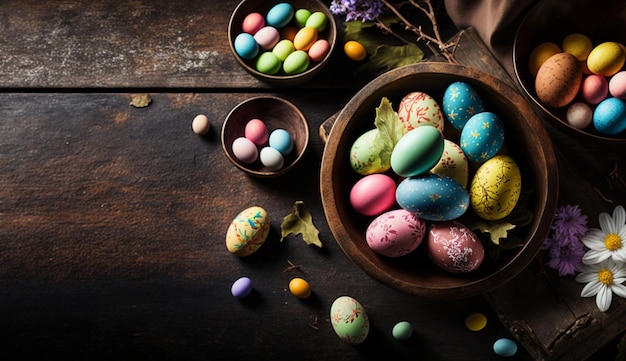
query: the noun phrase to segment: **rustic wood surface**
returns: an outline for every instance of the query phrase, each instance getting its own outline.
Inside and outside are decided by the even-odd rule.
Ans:
[[[276,89],[259,82],[239,68],[226,41],[227,20],[237,1],[106,1],[102,2],[9,0],[2,2],[2,36],[0,40],[0,316],[0,359],[12,360],[71,359],[110,360],[373,359],[375,350],[390,358],[441,360],[499,360],[490,347],[498,337],[519,338],[520,349],[514,360],[573,359],[563,345],[581,344],[576,357],[592,360],[611,360],[624,323],[625,300],[616,300],[608,314],[597,314],[593,300],[578,297],[581,287],[570,278],[558,278],[540,259],[519,277],[484,297],[444,302],[421,299],[399,293],[371,279],[342,253],[328,229],[319,197],[319,168],[324,142],[317,130],[350,99],[360,84],[351,78],[348,61],[338,52],[322,77],[298,89]],[[257,94],[279,95],[297,104],[308,119],[311,132],[310,148],[302,164],[284,177],[268,180],[249,178],[230,164],[220,147],[219,134],[224,117],[239,102]],[[547,126],[557,149],[561,179],[559,196],[561,204],[580,204],[594,227],[600,212],[609,211],[626,198],[625,185],[610,173],[615,167],[626,175],[625,149],[581,142]],[[267,244],[254,256],[239,258],[228,253],[223,242],[227,226],[239,211],[253,204],[264,206],[270,214],[273,226]],[[361,300],[371,318],[372,332],[365,343],[355,348],[340,341],[330,326],[328,311],[333,300],[344,293]],[[279,242],[280,220],[291,212],[295,200],[303,200],[311,212],[325,247],[308,246],[296,235]],[[286,290],[290,278],[302,275],[313,285],[313,297],[302,302]],[[239,301],[230,295],[231,282],[244,275],[252,277],[255,290],[251,297]],[[389,330],[402,319],[414,323],[415,335],[407,342],[394,341]],[[472,333],[464,327],[465,316],[473,312],[484,312],[490,321],[484,330]],[[207,114],[213,127],[207,136],[200,137],[191,132],[191,119],[198,113]],[[473,66],[491,68],[489,57],[470,46],[465,49]],[[143,109],[128,105],[135,92],[148,92],[153,102]],[[302,267],[287,272],[290,261]]]

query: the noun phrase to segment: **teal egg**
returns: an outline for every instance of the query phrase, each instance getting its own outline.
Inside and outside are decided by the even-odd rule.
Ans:
[[[453,179],[447,176],[429,173],[422,176],[405,178],[396,188],[396,201],[401,207],[410,212],[417,213],[420,218],[429,221],[442,221],[455,219],[463,215],[467,210],[470,204],[468,191],[463,186]]]
[[[484,111],[484,105],[478,93],[469,83],[458,81],[449,85],[446,89],[443,96],[442,103],[444,115],[454,128],[461,131],[469,119],[476,114]]]
[[[237,54],[242,58],[247,60],[252,59],[258,55],[259,49],[258,44],[252,35],[247,33],[241,33],[234,39],[234,48]]]
[[[429,125],[424,125],[413,129],[401,137],[394,147],[390,159],[391,167],[396,174],[406,177],[415,176],[426,173],[438,163],[444,150],[444,138],[442,133],[434,127]]]
[[[309,63],[309,56],[305,51],[301,50],[296,50],[288,55],[283,64],[283,69],[286,73],[291,75],[301,73],[307,70]]]
[[[292,19],[294,15],[294,9],[292,5],[288,3],[284,2],[275,5],[269,10],[266,16],[266,22],[267,24],[276,28],[281,28],[287,25]]]
[[[602,102],[598,104],[593,113],[593,124],[596,130],[602,134],[611,135],[618,134],[626,130],[626,102],[618,98],[611,97],[602,101]]]
[[[500,338],[494,342],[493,347],[494,352],[499,356],[504,357],[510,357],[514,356],[517,352],[518,347],[514,341],[507,338]]]
[[[490,159],[498,153],[504,143],[504,138],[505,134],[503,121],[495,114],[490,112],[482,112],[474,115],[469,119],[461,131],[460,140],[460,146],[470,161],[480,163]]]
[[[258,58],[256,64],[256,68],[259,72],[272,75],[278,73],[281,67],[281,62],[277,56],[273,53],[268,51],[261,54]]]

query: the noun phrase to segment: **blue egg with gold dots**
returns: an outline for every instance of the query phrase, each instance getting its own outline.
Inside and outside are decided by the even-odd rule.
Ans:
[[[496,155],[500,150],[504,142],[505,133],[503,121],[495,114],[491,112],[482,112],[476,114],[469,119],[463,128],[461,132],[459,145],[470,161],[478,163],[484,162]]]
[[[450,84],[445,90],[442,101],[444,115],[454,128],[461,131],[469,119],[476,114],[484,111],[484,107],[483,102],[478,93],[470,84],[462,81],[458,81]]]

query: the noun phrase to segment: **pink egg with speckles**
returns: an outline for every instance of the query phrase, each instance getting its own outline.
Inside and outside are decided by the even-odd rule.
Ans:
[[[609,81],[609,91],[612,96],[626,101],[626,70],[619,72],[611,77]]]
[[[399,209],[386,212],[380,215],[371,222],[366,231],[366,240],[370,248],[378,254],[388,257],[400,257],[408,254],[414,251],[421,243],[424,237],[426,228],[425,222],[419,218],[416,214],[402,209]]]
[[[366,175],[358,180],[353,186],[350,192],[350,202],[355,211],[366,216],[377,216],[390,209],[396,202],[395,194],[396,192],[396,183],[392,178],[384,174],[377,174]]]
[[[580,92],[584,100],[588,103],[594,105],[598,104],[607,97],[609,90],[609,85],[607,80],[604,76],[593,74],[588,76],[583,80],[581,85]]]
[[[427,238],[427,251],[429,256],[437,266],[451,273],[466,273],[474,271],[479,268],[484,259],[484,248],[478,236],[470,229],[461,223],[455,220],[434,223],[430,226]]]

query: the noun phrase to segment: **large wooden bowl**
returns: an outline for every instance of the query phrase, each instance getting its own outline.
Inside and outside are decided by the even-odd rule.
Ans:
[[[526,96],[540,111],[549,122],[565,133],[582,140],[600,143],[621,144],[626,144],[626,131],[616,135],[602,134],[596,131],[592,125],[582,130],[569,125],[566,119],[566,107],[560,108],[551,108],[544,105],[537,97],[534,85],[534,78],[528,69],[528,61],[531,51],[538,45],[544,42],[552,42],[560,46],[564,37],[572,33],[580,33],[589,37],[595,45],[607,41],[616,41],[626,45],[626,32],[624,27],[626,23],[626,8],[623,1],[607,1],[599,2],[594,0],[563,1],[559,0],[546,0],[538,3],[528,12],[520,24],[515,37],[513,52],[514,69],[517,81],[522,88]]]
[[[275,86],[286,87],[300,85],[310,80],[320,73],[329,61],[334,50],[337,40],[337,26],[334,18],[327,5],[318,0],[294,0],[286,1],[291,4],[295,9],[307,9],[312,12],[319,11],[323,12],[326,16],[328,20],[328,24],[325,30],[319,33],[319,37],[327,40],[330,45],[330,49],[324,59],[318,62],[311,62],[307,70],[297,74],[286,74],[281,70],[279,73],[271,75],[260,72],[256,69],[256,59],[247,60],[240,57],[234,49],[234,43],[235,39],[242,31],[242,23],[244,18],[250,13],[255,12],[265,15],[275,5],[285,1],[275,0],[242,0],[233,11],[228,26],[228,35],[230,47],[233,55],[242,68],[255,77],[262,81]]]
[[[536,113],[521,95],[498,79],[476,69],[444,63],[419,63],[385,73],[368,84],[357,93],[338,114],[328,136],[322,160],[320,186],[324,211],[331,230],[336,240],[347,256],[368,274],[383,283],[404,293],[431,298],[461,298],[486,292],[505,283],[525,268],[537,254],[544,239],[549,231],[556,207],[558,191],[558,174],[556,161],[550,139]],[[454,81],[464,81],[472,85],[482,98],[486,109],[499,115],[505,124],[505,145],[522,170],[522,191],[531,193],[530,208],[534,215],[531,224],[517,230],[523,242],[520,248],[504,251],[498,261],[484,262],[478,270],[465,274],[453,274],[438,268],[428,259],[422,247],[409,255],[398,258],[387,258],[374,253],[369,247],[365,239],[365,231],[372,218],[360,216],[353,210],[349,201],[350,188],[361,176],[351,169],[349,158],[350,148],[359,135],[374,127],[375,108],[379,105],[382,97],[387,97],[396,110],[402,97],[411,91],[421,91],[430,95],[440,102],[447,86]],[[451,125],[446,122],[446,138],[455,140]]]

